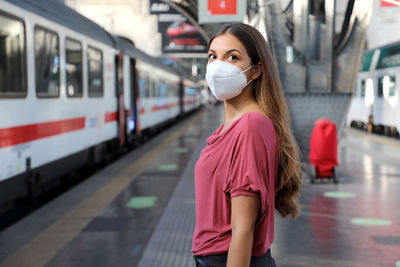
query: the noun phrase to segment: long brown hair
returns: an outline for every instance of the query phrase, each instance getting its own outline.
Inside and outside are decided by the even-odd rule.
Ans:
[[[290,124],[290,115],[282,85],[268,45],[266,41],[259,31],[253,27],[242,23],[236,23],[225,26],[210,39],[208,47],[209,47],[214,38],[223,34],[232,34],[242,43],[251,59],[251,64],[255,64],[259,63],[261,67],[261,74],[257,79],[253,81],[252,94],[257,103],[262,107],[267,116],[273,121],[277,133],[279,152],[279,157],[277,179],[275,191],[275,207],[283,217],[289,216],[295,218],[300,212],[298,201],[301,189],[301,169],[299,161],[299,152],[297,144],[292,134]]]

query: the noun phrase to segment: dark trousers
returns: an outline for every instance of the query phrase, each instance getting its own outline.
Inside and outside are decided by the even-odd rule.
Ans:
[[[226,267],[227,261],[227,254],[215,254],[217,255],[201,256],[194,256],[195,261],[196,263],[196,267]],[[251,259],[250,263],[250,267],[276,267],[276,265],[275,261],[271,255],[270,249],[269,248],[265,255],[259,256],[252,256]]]

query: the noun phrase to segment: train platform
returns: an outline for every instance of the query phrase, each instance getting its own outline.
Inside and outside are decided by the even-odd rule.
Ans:
[[[194,266],[190,250],[195,220],[195,208],[193,170],[197,159],[206,139],[223,121],[223,105],[203,109],[161,133],[42,207],[11,226],[0,232],[0,266],[94,266],[98,267],[105,266]],[[300,200],[302,211],[297,220],[283,219],[276,215],[275,228],[275,240],[270,250],[279,266],[400,266],[400,214],[399,210],[400,196],[400,141],[373,135],[350,129],[345,129],[339,143],[339,165],[337,172],[339,183],[335,184],[327,179],[312,184],[306,172],[303,178],[303,189]]]

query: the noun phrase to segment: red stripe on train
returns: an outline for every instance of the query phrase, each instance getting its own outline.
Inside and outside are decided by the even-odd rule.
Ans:
[[[105,123],[111,122],[113,121],[117,121],[117,112],[106,112],[105,115],[105,120],[104,118]]]
[[[106,123],[116,121],[118,120],[118,113],[116,112],[106,112],[105,115],[104,122]],[[126,110],[126,117],[130,117],[130,110]]]
[[[77,118],[69,119],[50,122],[41,123],[0,129],[0,148],[16,145],[40,139],[52,136],[74,131],[82,129],[85,127],[85,117],[79,117]]]
[[[173,102],[172,104],[168,104],[157,106],[153,106],[151,109],[152,111],[156,111],[165,109],[172,108],[178,105],[174,104]]]

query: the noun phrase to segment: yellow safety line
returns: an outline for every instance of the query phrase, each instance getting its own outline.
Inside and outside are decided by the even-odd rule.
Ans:
[[[186,131],[189,125],[196,122],[204,110],[197,114],[191,119],[183,124],[180,128],[170,135],[162,142],[122,171],[114,178],[91,196],[82,201],[62,217],[27,243],[4,261],[0,266],[22,266],[37,267],[46,265],[55,255],[85,227],[123,190],[131,183],[134,178],[144,170],[146,166],[150,163],[164,150],[184,132]]]
[[[355,135],[383,144],[393,146],[400,148],[400,141],[399,141],[395,139],[391,140],[389,137],[385,137],[374,134],[367,133],[362,131],[348,128],[343,128],[344,132],[348,134]]]

